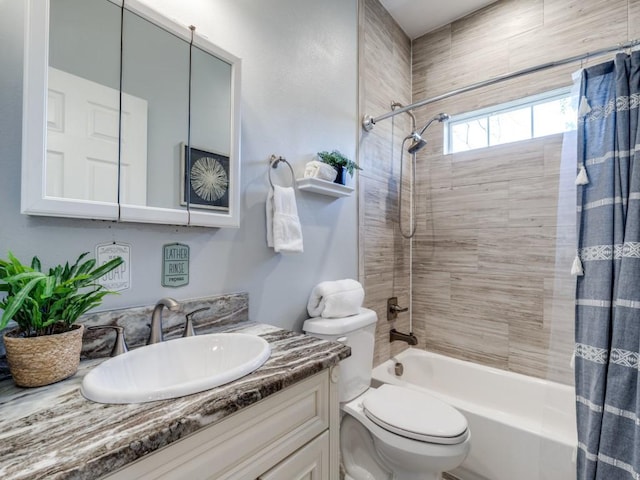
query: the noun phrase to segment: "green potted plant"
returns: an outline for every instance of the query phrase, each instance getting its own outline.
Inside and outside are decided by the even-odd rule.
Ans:
[[[346,170],[352,177],[355,170],[363,170],[355,162],[349,159],[336,149],[331,152],[323,151],[317,154],[321,161],[332,166],[337,170],[338,174],[334,183],[345,184],[344,172]]]
[[[71,376],[77,371],[82,343],[83,325],[75,325],[76,320],[87,311],[100,304],[104,296],[113,292],[96,283],[99,278],[121,265],[124,261],[119,257],[96,267],[95,259],[83,260],[88,252],[81,254],[74,264],[59,265],[49,269],[47,273],[43,272],[39,258],[34,256],[29,267],[23,264],[9,252],[7,261],[0,259],[0,297],[4,291],[5,295],[0,301],[0,308],[4,310],[0,323],[0,329],[5,329],[10,320],[17,322],[17,327],[5,333],[4,340],[9,368],[16,384],[20,386],[32,387],[50,384]]]

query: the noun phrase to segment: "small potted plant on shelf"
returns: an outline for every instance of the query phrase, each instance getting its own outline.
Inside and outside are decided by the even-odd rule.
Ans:
[[[345,169],[352,177],[355,170],[363,170],[355,162],[349,159],[336,149],[331,152],[323,151],[317,154],[321,161],[332,166],[337,170],[338,174],[334,182],[345,185],[345,178],[344,173]]]
[[[81,254],[73,265],[66,264],[50,268],[47,273],[43,272],[38,257],[33,257],[30,266],[23,264],[9,252],[7,261],[0,259],[0,296],[5,293],[4,298],[0,299],[0,308],[4,310],[0,323],[0,329],[4,329],[11,319],[17,323],[17,328],[7,331],[3,337],[10,371],[17,385],[27,387],[47,385],[69,377],[77,371],[82,343],[83,325],[75,325],[76,321],[81,315],[101,303],[104,296],[113,292],[98,284],[97,280],[123,263],[119,256],[97,267],[95,259],[83,260],[88,252]]]

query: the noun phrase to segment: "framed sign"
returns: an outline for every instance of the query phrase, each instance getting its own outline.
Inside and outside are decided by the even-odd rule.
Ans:
[[[97,282],[109,290],[116,291],[123,291],[131,288],[131,247],[127,244],[115,242],[100,244],[96,246],[96,265],[102,265],[117,257],[121,257],[123,262],[120,266],[100,278]]]
[[[228,156],[192,147],[190,149],[191,156],[189,169],[187,168],[189,147],[184,142],[181,146],[181,176],[182,180],[180,204],[184,206],[188,204],[190,207],[216,210],[229,212],[230,186],[230,163]]]
[[[190,246],[179,243],[172,243],[163,246],[163,257],[162,286],[167,287],[179,287],[189,284],[189,268]]]

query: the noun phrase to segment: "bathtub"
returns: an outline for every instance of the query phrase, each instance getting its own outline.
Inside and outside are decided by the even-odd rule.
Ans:
[[[451,473],[463,480],[575,480],[575,455],[576,437],[574,389],[569,386],[459,360],[422,350],[411,348],[373,369],[373,385],[385,383],[402,385],[425,391],[457,408],[467,418],[471,434],[471,450],[465,462]],[[394,374],[395,360],[403,364],[404,372],[400,377]]]

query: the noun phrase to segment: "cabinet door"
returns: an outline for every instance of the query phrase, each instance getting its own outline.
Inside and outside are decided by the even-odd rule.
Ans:
[[[206,480],[241,480],[254,479],[263,472],[280,465],[300,452],[300,446],[310,445],[318,438],[324,438],[329,427],[329,400],[334,401],[337,410],[337,397],[329,397],[329,371],[325,370],[232,415],[187,437],[149,454],[102,479],[107,480]],[[294,478],[285,476],[268,477],[289,480]],[[330,478],[313,476],[307,477],[302,476],[297,478]],[[327,453],[328,444],[322,448]]]
[[[329,432],[325,432],[313,440],[264,474],[259,477],[259,480],[329,480]]]

